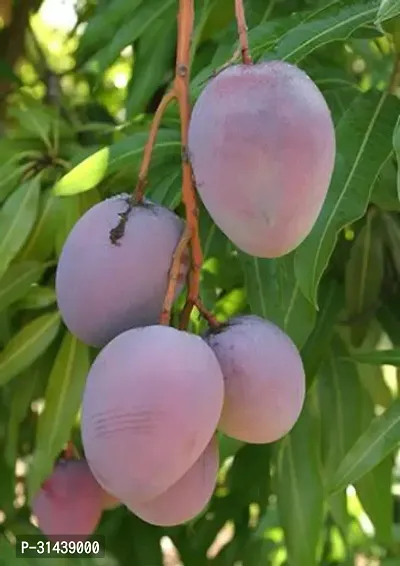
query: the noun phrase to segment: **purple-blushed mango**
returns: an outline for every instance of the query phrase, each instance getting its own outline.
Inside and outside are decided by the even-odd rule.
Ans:
[[[321,92],[307,74],[297,67],[282,61],[270,61],[252,65],[233,65],[224,70],[209,82],[194,105],[189,128],[189,152],[199,194],[212,219],[233,243],[244,252],[257,257],[272,258],[287,254],[299,245],[310,232],[320,212],[329,187],[334,166],[336,147],[334,127],[330,111]]]
[[[167,289],[169,272],[174,251],[180,239],[184,225],[183,221],[168,209],[148,202],[133,207],[126,222],[124,236],[114,245],[110,240],[110,231],[117,226],[120,220],[119,215],[127,209],[127,195],[122,195],[97,203],[81,217],[68,236],[59,259],[56,277],[56,288],[58,305],[64,321],[71,332],[84,342],[93,346],[102,347],[122,332],[132,328],[158,323]],[[181,267],[176,294],[183,288],[188,266],[184,261]]]

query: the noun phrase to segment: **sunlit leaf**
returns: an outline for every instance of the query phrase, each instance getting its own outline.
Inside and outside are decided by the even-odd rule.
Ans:
[[[336,492],[355,482],[376,466],[399,445],[400,439],[400,400],[395,400],[392,404],[383,414],[376,417],[348,452],[342,461],[331,481],[329,487],[331,492]]]
[[[85,159],[60,179],[55,186],[53,190],[56,195],[63,196],[72,195],[93,189],[105,178],[112,173],[116,172],[127,164],[132,165],[133,160],[140,160],[142,156],[144,146],[147,140],[148,134],[140,132],[122,140],[109,147],[100,150]],[[172,151],[179,154],[180,148],[180,138],[179,133],[172,130],[161,130],[158,134],[157,141],[154,148],[154,154],[156,157],[158,151],[162,156],[165,152]],[[166,153],[169,157],[171,153]]]

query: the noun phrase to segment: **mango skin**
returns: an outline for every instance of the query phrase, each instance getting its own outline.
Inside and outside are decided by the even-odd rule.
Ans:
[[[146,503],[127,507],[144,521],[159,526],[175,526],[191,520],[201,513],[211,499],[216,485],[219,466],[218,438],[214,437],[199,458],[187,472],[184,476],[158,497]]]
[[[83,397],[81,427],[85,454],[93,474],[105,491],[123,503],[131,505],[145,503],[159,496],[180,479],[200,456],[214,435],[222,410],[224,390],[222,371],[214,354],[201,337],[166,326],[156,325],[126,331],[118,336],[103,349],[97,357],[89,372]]]
[[[309,234],[321,210],[329,187],[334,166],[336,149],[335,133],[330,111],[321,92],[308,75],[297,67],[281,61],[269,61],[252,65],[234,65],[224,70],[209,82],[194,105],[189,128],[189,152],[199,195],[215,223],[239,249],[253,256],[264,258],[280,257],[295,249]]]
[[[62,541],[69,537],[71,541],[76,540],[86,540],[95,530],[102,514],[104,493],[101,487],[96,481],[86,461],[82,460],[68,460],[57,463],[51,475],[33,499],[32,510],[37,517],[40,530],[52,541]]]
[[[224,434],[245,442],[257,444],[274,442],[287,434],[296,422],[301,412],[305,397],[305,373],[300,355],[295,345],[287,334],[274,324],[257,316],[248,315],[236,317],[230,320],[226,327],[216,332],[211,331],[205,337],[206,342],[213,350],[220,364],[224,376],[225,394],[223,409],[218,427]]]
[[[64,321],[69,330],[82,341],[91,346],[102,347],[122,332],[132,328],[157,323],[161,314],[165,294],[167,289],[169,272],[174,251],[180,239],[184,226],[183,221],[167,208],[148,202],[143,206],[134,206],[125,225],[125,232],[118,245],[112,245],[108,233],[120,222],[119,214],[125,211],[127,206],[126,199],[128,195],[123,194],[100,202],[87,211],[74,226],[65,243],[57,266],[56,281],[57,302]],[[183,288],[188,266],[183,261],[175,295]]]

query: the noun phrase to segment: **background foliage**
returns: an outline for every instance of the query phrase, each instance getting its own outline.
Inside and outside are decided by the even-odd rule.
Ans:
[[[301,418],[288,436],[273,445],[245,445],[221,436],[221,465],[219,486],[206,512],[190,524],[166,530],[142,522],[122,508],[105,513],[98,530],[107,537],[105,559],[58,559],[57,565],[155,566],[168,565],[262,566],[367,565],[394,566],[400,564],[400,379],[397,368],[400,364],[400,112],[396,47],[400,51],[400,0],[246,0],[251,49],[256,60],[279,58],[295,63],[308,72],[327,98],[336,124],[338,151],[334,175],[324,208],[309,238],[294,252],[277,260],[261,260],[237,252],[201,209],[201,234],[206,260],[202,274],[202,298],[221,321],[237,313],[254,312],[279,324],[300,347],[307,374],[308,396]],[[55,301],[54,278],[57,259],[68,232],[84,211],[104,197],[134,188],[151,116],[174,75],[177,0],[78,0],[74,3],[51,0],[8,0],[0,5],[0,564],[14,565],[13,536],[37,532],[30,514],[29,499],[41,483],[70,435],[79,448],[79,404],[87,370],[97,352],[78,342],[62,325]],[[213,71],[230,58],[237,44],[233,0],[197,0],[192,56],[193,68],[191,89],[194,100]],[[179,125],[177,107],[170,107],[158,137],[147,196],[181,213]],[[203,323],[193,316],[190,329],[200,332]],[[17,559],[24,566],[34,560]]]

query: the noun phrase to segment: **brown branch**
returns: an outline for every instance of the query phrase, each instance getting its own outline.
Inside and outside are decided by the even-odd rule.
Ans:
[[[168,105],[177,97],[174,89],[173,89],[165,94],[158,107],[153,118],[147,142],[145,147],[137,183],[134,194],[134,198],[136,202],[142,202],[143,200],[145,189],[147,182],[148,173],[155,142],[162,118]]]
[[[207,310],[201,300],[198,298],[195,303],[195,305],[199,312],[202,317],[206,320],[210,327],[210,328],[215,329],[220,327],[220,323],[214,315]]]
[[[187,225],[175,250],[169,274],[169,279],[162,312],[160,319],[160,324],[169,326],[172,307],[174,301],[176,288],[178,284],[180,276],[180,271],[184,254],[190,242],[191,236],[188,226]]]
[[[245,13],[243,4],[243,0],[235,0],[235,11],[240,44],[243,63],[249,65],[253,63],[250,53],[248,42],[247,30],[248,30],[245,17]]]

